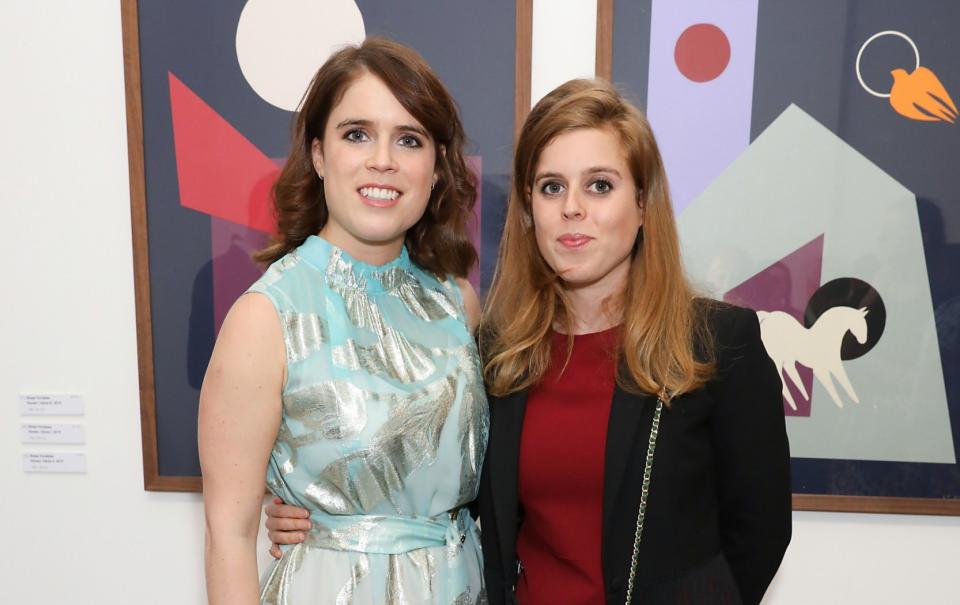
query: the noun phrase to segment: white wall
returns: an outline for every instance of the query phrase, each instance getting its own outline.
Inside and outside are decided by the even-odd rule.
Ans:
[[[0,319],[0,483],[0,537],[0,602],[37,605],[68,604],[184,604],[205,602],[202,560],[203,518],[199,494],[149,493],[143,490],[127,165],[124,94],[119,2],[115,0],[67,0],[0,2],[0,72],[3,76],[0,117],[0,261],[2,300]],[[17,395],[23,392],[78,392],[86,397],[87,446],[58,449],[84,449],[88,455],[89,472],[84,475],[22,474]]]
[[[114,0],[89,0],[85,2],[9,0],[0,4],[0,74],[4,74],[0,113],[0,272],[3,277],[0,319],[0,459],[0,518],[5,524],[0,543],[0,602],[37,604],[202,604],[202,504],[196,494],[148,493],[142,490],[140,437],[119,3]],[[960,559],[960,518],[948,518],[796,513],[794,542],[766,603],[958,603],[952,576]],[[17,394],[27,392],[78,392],[86,396],[88,445],[78,448],[87,451],[90,469],[86,475],[26,475],[21,472]],[[535,10],[533,73],[539,94],[568,77],[588,75],[593,62],[594,23],[582,20],[594,2],[554,1]],[[559,49],[576,49],[576,57],[558,60]]]

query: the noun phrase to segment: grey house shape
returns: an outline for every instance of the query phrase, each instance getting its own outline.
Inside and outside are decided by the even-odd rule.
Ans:
[[[819,382],[813,383],[811,417],[787,417],[787,425],[793,457],[944,463],[956,463],[915,195],[798,107],[791,104],[678,218],[684,261],[693,283],[706,293],[717,298],[823,233],[822,284],[839,277],[854,277],[870,283],[882,295],[888,317],[882,339],[865,356],[842,362],[862,403],[837,408]]]

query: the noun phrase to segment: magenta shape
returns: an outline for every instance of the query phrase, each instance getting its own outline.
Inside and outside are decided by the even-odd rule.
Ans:
[[[476,249],[478,261],[471,269],[468,275],[468,280],[479,295],[480,289],[480,265],[479,260],[481,257],[481,227],[482,205],[482,156],[467,156],[467,162],[470,169],[472,169],[476,178],[476,198],[473,210],[473,214],[468,222],[468,230],[470,239]]]
[[[226,315],[235,300],[262,274],[263,268],[252,262],[251,255],[254,251],[264,248],[268,241],[268,236],[263,232],[241,225],[211,216],[211,253],[213,273],[213,289],[214,329],[217,334]]]
[[[804,312],[809,300],[821,283],[821,278],[824,236],[822,234],[751,277],[726,293],[723,298],[726,302],[751,308],[756,311],[783,311],[795,318],[799,323],[804,324]],[[783,403],[785,415],[810,417],[812,402],[804,398],[790,380],[786,381],[798,410],[793,410],[784,399]],[[798,363],[797,369],[805,388],[812,398],[813,371]]]

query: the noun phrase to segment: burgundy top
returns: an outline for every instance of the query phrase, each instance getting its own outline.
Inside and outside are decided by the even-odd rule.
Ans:
[[[601,539],[605,444],[615,382],[614,348],[619,332],[619,326],[601,332],[575,336],[572,355],[566,366],[567,336],[554,333],[551,363],[542,381],[528,392],[520,449],[518,489],[523,518],[517,540],[517,553],[523,567],[516,585],[516,598],[522,605],[549,604],[596,604],[606,601],[601,562]]]

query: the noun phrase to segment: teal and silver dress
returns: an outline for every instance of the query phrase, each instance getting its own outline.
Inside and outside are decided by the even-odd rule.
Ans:
[[[460,290],[452,279],[441,281],[412,263],[405,248],[397,259],[381,267],[361,263],[319,237],[311,236],[302,246],[274,263],[248,291],[266,295],[276,308],[285,341],[287,377],[282,393],[282,419],[267,471],[267,487],[286,502],[309,509],[313,526],[304,543],[284,548],[283,557],[269,568],[261,582],[261,603],[289,605],[314,604],[473,604],[485,601],[478,529],[465,506],[475,498],[488,435],[489,418],[476,346],[467,326]]]

